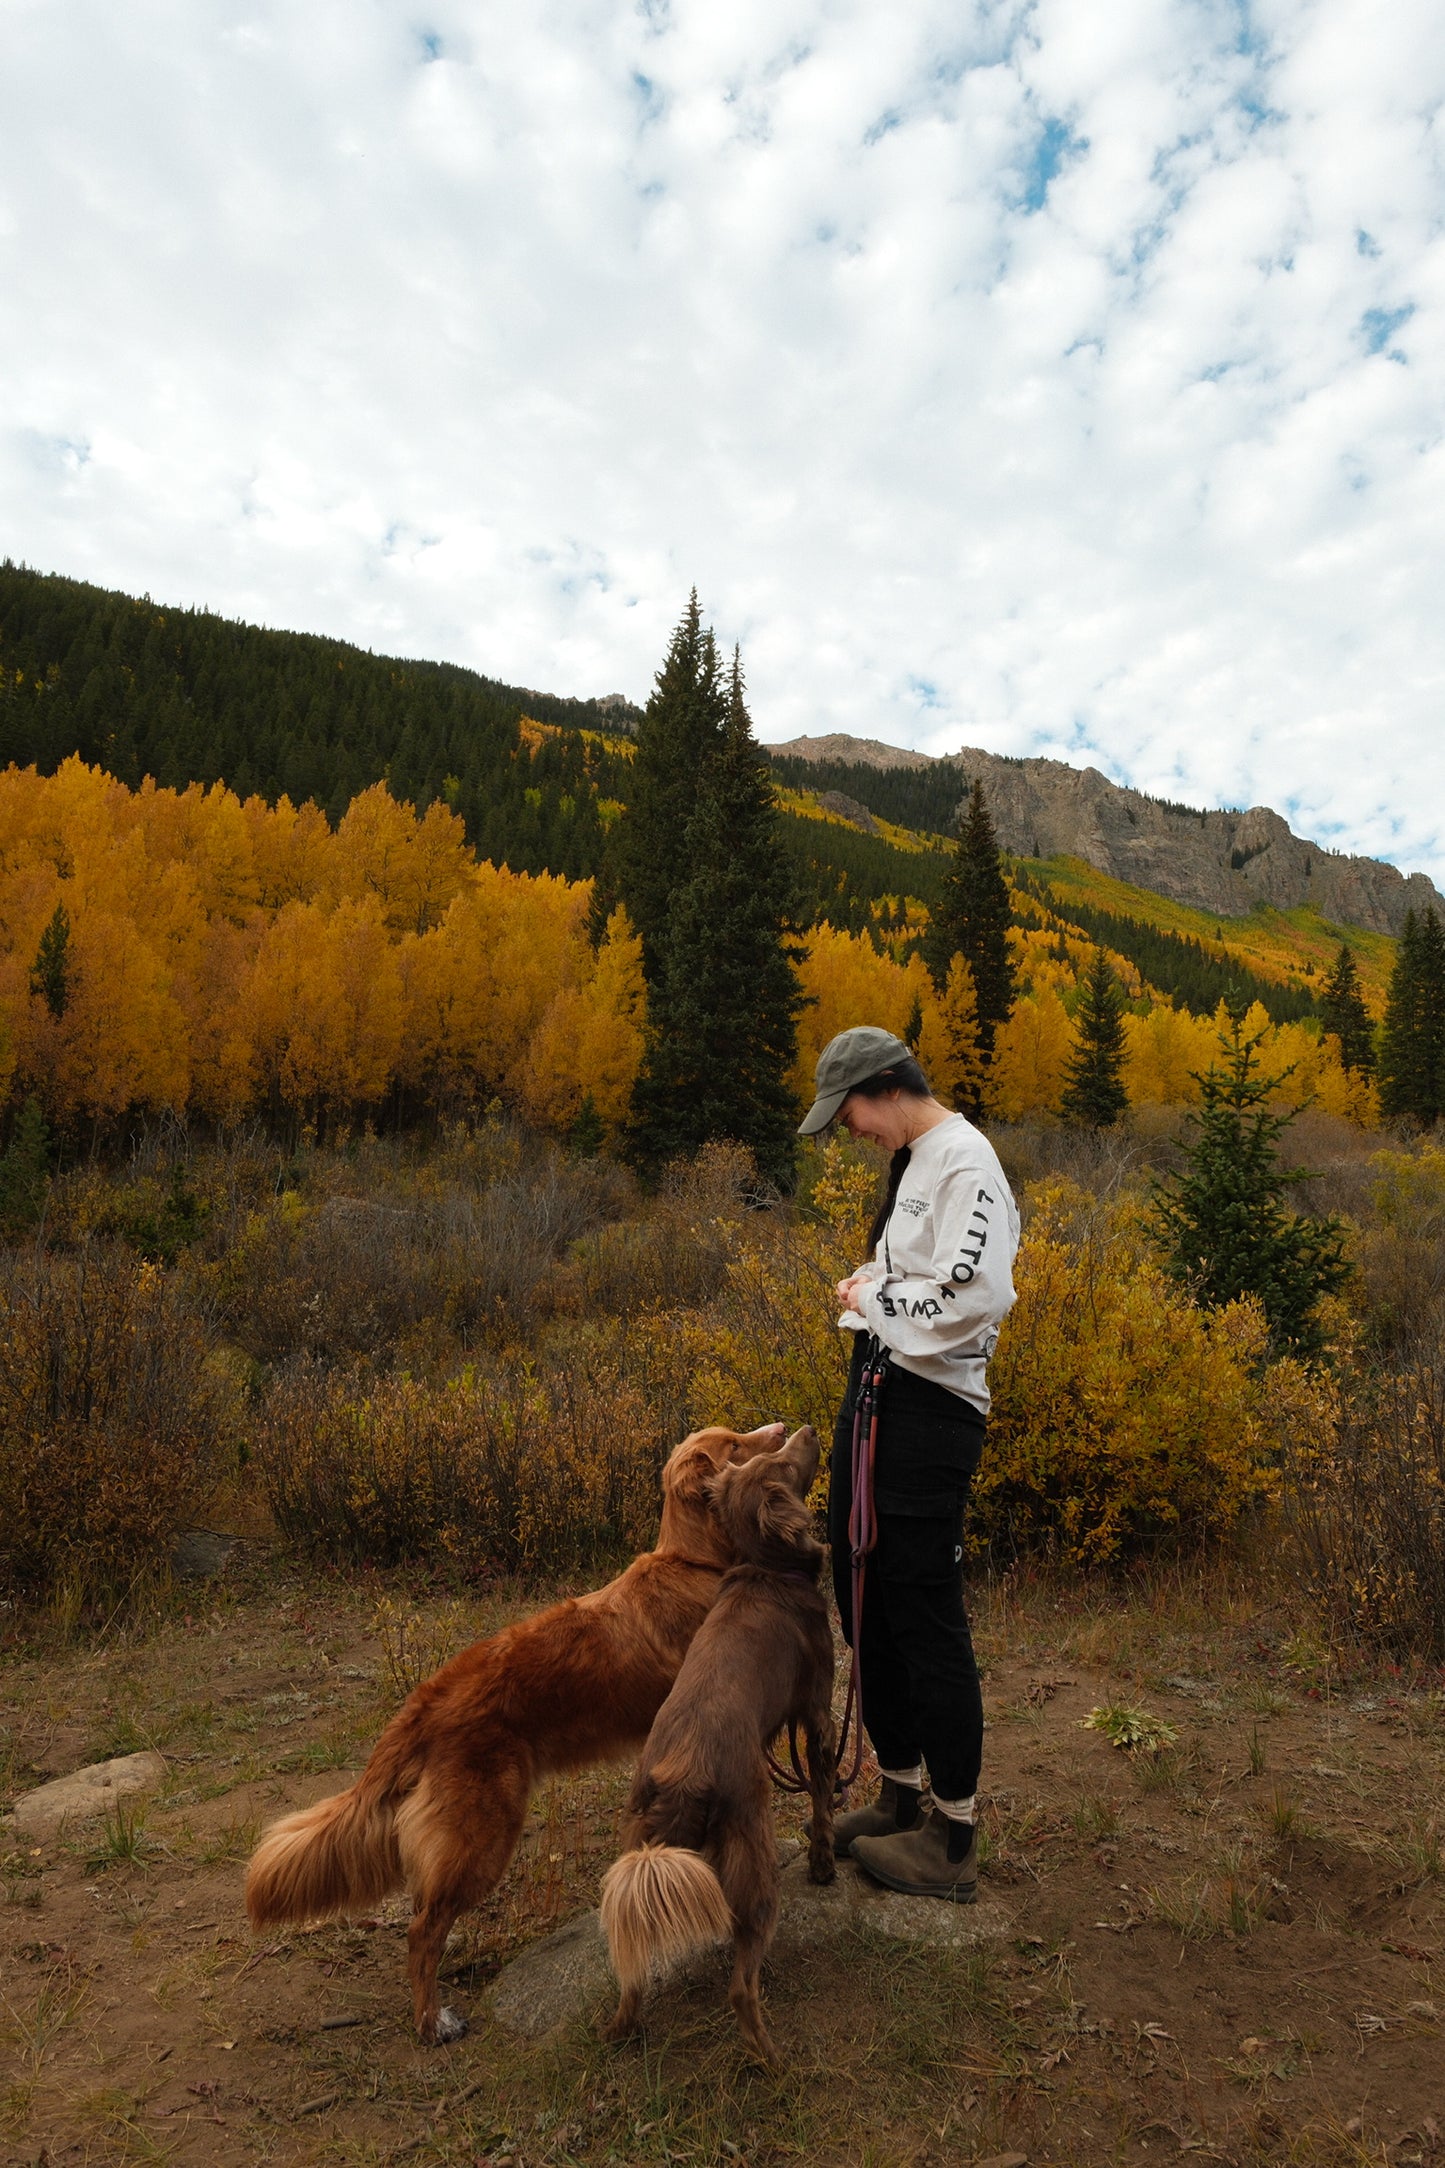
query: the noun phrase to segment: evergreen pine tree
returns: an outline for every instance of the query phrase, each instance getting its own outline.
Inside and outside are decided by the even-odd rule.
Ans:
[[[37,1100],[30,1096],[15,1115],[8,1147],[0,1157],[0,1236],[10,1240],[28,1231],[40,1218],[49,1172],[49,1132]]]
[[[31,993],[44,998],[53,1017],[60,1018],[64,1014],[69,1002],[71,986],[70,933],[69,919],[63,903],[58,903],[43,933],[29,979]]]
[[[905,1043],[916,1056],[920,1038],[923,1028],[923,1012],[921,998],[915,991],[902,1037]]]
[[[1282,1201],[1292,1184],[1307,1178],[1306,1171],[1280,1167],[1276,1142],[1294,1114],[1271,1112],[1265,1103],[1274,1081],[1260,1077],[1256,1057],[1263,1034],[1248,1035],[1238,1012],[1219,1037],[1225,1060],[1200,1077],[1202,1107],[1188,1119],[1195,1132],[1184,1170],[1154,1190],[1154,1226],[1172,1275],[1190,1288],[1200,1302],[1211,1309],[1246,1295],[1260,1300],[1275,1344],[1303,1355],[1318,1354],[1324,1341],[1315,1313],[1318,1301],[1348,1278],[1340,1219],[1299,1216],[1286,1212]]]
[[[1015,1003],[1015,978],[1007,938],[1012,919],[1010,896],[981,782],[974,781],[959,827],[951,864],[922,946],[924,958],[940,994],[946,989],[951,958],[960,953],[969,965],[976,995],[980,1053],[985,1072],[991,1062],[997,1029],[1010,1017]]]
[[[590,1089],[584,1095],[570,1129],[568,1140],[569,1149],[575,1157],[596,1158],[605,1141],[605,1127]]]
[[[1348,1072],[1368,1077],[1373,1074],[1375,1063],[1373,1027],[1360,990],[1358,972],[1353,955],[1347,944],[1342,943],[1333,970],[1320,999],[1320,1009],[1324,1030],[1338,1038],[1342,1064]]]
[[[765,1177],[785,1188],[793,1178],[798,1110],[785,1078],[796,1053],[796,1016],[802,1003],[787,938],[791,914],[790,880],[778,848],[776,801],[768,761],[752,737],[739,664],[734,658],[722,741],[712,760],[679,856],[690,877],[673,897],[670,921],[659,944],[660,972],[650,991],[646,1054],[633,1096],[629,1154],[645,1168],[694,1152],[711,1139],[732,1139],[748,1147]]]
[[[1077,1041],[1066,1067],[1061,1107],[1066,1119],[1097,1129],[1111,1127],[1128,1108],[1128,1095],[1122,1080],[1124,1040],[1122,993],[1116,977],[1101,948],[1096,949],[1082,988],[1082,998],[1076,1015]]]
[[[674,635],[638,728],[629,804],[615,831],[612,861],[618,894],[642,940],[644,973],[650,988],[658,982],[662,970],[661,953],[675,894],[692,872],[682,842],[723,734],[728,705],[712,632],[704,629],[695,588]]]
[[[1379,1076],[1382,1111],[1388,1116],[1404,1117],[1428,1126],[1445,1111],[1445,938],[1433,908],[1422,915],[1407,911],[1390,985],[1380,1046]]]

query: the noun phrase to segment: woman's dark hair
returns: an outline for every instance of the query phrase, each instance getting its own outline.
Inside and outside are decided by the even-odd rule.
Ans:
[[[849,1088],[866,1099],[877,1099],[896,1089],[916,1098],[932,1096],[926,1076],[915,1058],[909,1057]],[[892,1213],[902,1178],[911,1158],[911,1148],[903,1146],[891,1156],[886,1192],[870,1228],[867,1240],[870,1254],[875,1250]]]
[[[917,1060],[910,1056],[892,1064],[887,1068],[849,1087],[850,1094],[855,1093],[867,1099],[877,1099],[894,1090],[900,1090],[911,1096],[926,1097],[931,1095],[930,1085]]]

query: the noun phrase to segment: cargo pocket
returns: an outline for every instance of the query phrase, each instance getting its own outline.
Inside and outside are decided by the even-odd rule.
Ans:
[[[919,1584],[948,1582],[962,1572],[965,1489],[961,1488],[924,1494],[879,1490],[874,1494],[878,1520],[878,1542],[869,1567],[884,1579]]]

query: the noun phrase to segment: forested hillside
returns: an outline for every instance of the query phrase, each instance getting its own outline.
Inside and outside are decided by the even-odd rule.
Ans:
[[[474,849],[517,870],[556,871],[575,879],[593,872],[602,839],[597,800],[611,795],[618,759],[580,729],[617,729],[616,710],[506,685],[453,665],[377,656],[340,641],[251,627],[199,610],[174,610],[7,562],[0,567],[0,764],[35,765],[47,774],[74,753],[133,787],[149,775],[163,787],[224,781],[242,797],[316,801],[335,824],[358,793],[379,780],[420,810],[440,798],[461,816]],[[571,727],[540,733],[525,747],[518,728],[523,715]]]
[[[458,666],[377,656],[340,641],[251,627],[199,610],[175,610],[6,562],[0,565],[0,764],[32,765],[48,775],[73,753],[134,788],[148,775],[164,788],[223,781],[242,798],[317,802],[335,826],[355,796],[377,781],[420,811],[439,799],[460,816],[476,853],[514,871],[587,879],[601,868],[608,821],[627,797],[630,745],[616,734],[637,712],[607,701],[565,699],[495,681]],[[872,902],[894,895],[927,897],[937,876],[931,854],[899,851],[840,826],[789,818],[784,829],[804,914],[860,927]]]
[[[147,775],[165,789],[223,782],[242,800],[318,804],[334,829],[356,796],[377,782],[420,812],[439,802],[457,815],[476,855],[515,872],[607,881],[607,833],[629,798],[634,711],[612,699],[579,702],[505,684],[454,665],[385,658],[325,637],[266,631],[198,610],[179,611],[6,562],[0,566],[0,761],[50,774],[74,754],[135,789]],[[956,762],[892,769],[780,758],[772,764],[781,789],[780,841],[790,863],[800,922],[873,935],[905,956],[938,889],[962,778]],[[1140,986],[1204,1016],[1227,990],[1259,1004],[1277,1024],[1310,1017],[1339,932],[1311,914],[1266,913],[1220,922],[1067,860],[1019,862],[1015,879],[1061,923],[1133,966]],[[1358,942],[1362,982],[1378,1010],[1394,943],[1368,934]],[[889,831],[871,834],[819,808],[817,792],[837,788],[867,807]]]

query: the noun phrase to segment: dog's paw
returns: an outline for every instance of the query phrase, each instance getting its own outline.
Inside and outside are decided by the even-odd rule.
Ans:
[[[469,2030],[468,2020],[458,2011],[449,2006],[443,2006],[438,2013],[434,2034],[435,2044],[448,2045],[463,2037]]]

